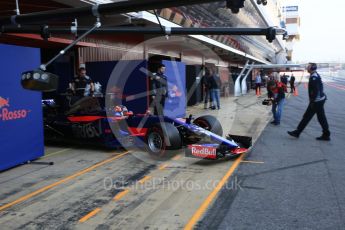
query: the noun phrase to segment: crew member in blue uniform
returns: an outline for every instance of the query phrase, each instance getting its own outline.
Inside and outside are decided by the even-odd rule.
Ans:
[[[318,140],[330,141],[330,135],[329,126],[325,114],[324,109],[324,105],[327,98],[323,90],[323,85],[322,80],[320,76],[317,72],[317,67],[316,63],[309,63],[307,70],[310,74],[309,82],[308,86],[309,98],[309,104],[307,109],[303,117],[296,130],[292,131],[288,131],[288,134],[297,138],[298,138],[301,133],[307,125],[314,115],[316,113],[323,132],[321,136],[316,138]]]
[[[154,113],[157,115],[163,115],[164,111],[165,101],[168,96],[168,85],[167,76],[164,75],[165,71],[165,67],[166,68],[164,64],[160,64],[158,67],[157,72],[153,74],[150,78],[152,96],[151,94],[154,109]]]

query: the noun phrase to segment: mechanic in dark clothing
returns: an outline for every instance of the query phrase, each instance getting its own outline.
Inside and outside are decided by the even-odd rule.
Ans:
[[[330,133],[328,124],[327,119],[325,115],[324,109],[324,105],[327,98],[323,91],[323,85],[322,80],[320,76],[316,71],[317,67],[316,63],[309,63],[307,69],[310,74],[309,82],[308,86],[309,98],[309,104],[307,109],[303,117],[296,130],[292,131],[288,131],[288,134],[294,137],[298,138],[301,133],[307,125],[314,115],[316,113],[319,122],[322,128],[323,132],[322,136],[315,138],[318,140],[330,141]]]
[[[153,74],[150,78],[150,82],[152,94],[151,93],[153,108],[154,106],[154,113],[157,115],[163,115],[164,111],[165,101],[168,96],[168,85],[167,76],[164,75],[165,71],[165,67],[166,68],[164,64],[160,64],[157,69],[157,72]]]
[[[271,75],[270,75],[267,80],[267,94],[268,98],[273,98],[274,96],[273,91],[272,91],[276,84],[276,83],[273,76]]]
[[[288,81],[288,79],[286,75],[285,76],[285,72],[281,78],[281,82],[286,85],[287,85]]]
[[[212,75],[211,77],[210,71],[207,67],[205,70],[205,74],[202,79],[202,84],[204,95],[204,109],[207,109],[208,107],[208,102],[210,109],[212,106],[212,102],[211,87]]]
[[[291,89],[290,93],[294,93],[295,89],[295,78],[293,74],[292,74],[290,78],[290,82],[289,80],[290,86],[290,91]]]
[[[211,80],[211,91],[212,105],[211,109],[214,110],[216,109],[216,105],[217,105],[217,108],[219,111],[220,107],[220,94],[221,82],[220,77],[216,72],[215,74],[215,70],[211,68],[210,70]],[[216,104],[215,106],[215,102]]]
[[[79,97],[88,96],[92,96],[95,90],[95,88],[94,84],[92,80],[89,76],[86,75],[86,69],[82,67],[78,69],[78,74],[73,80],[70,84],[70,89],[72,90],[73,94]],[[90,90],[91,91],[88,91],[86,90],[88,86],[89,84]]]

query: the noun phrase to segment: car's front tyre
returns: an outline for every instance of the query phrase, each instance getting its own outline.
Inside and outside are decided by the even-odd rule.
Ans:
[[[162,123],[158,123],[152,126],[148,131],[146,135],[146,148],[148,152],[156,156],[166,156],[169,151],[169,150],[173,150],[180,149],[182,145],[182,140],[178,130],[173,124],[164,122]]]

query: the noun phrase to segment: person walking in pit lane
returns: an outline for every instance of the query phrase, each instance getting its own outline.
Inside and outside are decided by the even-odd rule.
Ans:
[[[267,77],[266,82],[267,96],[268,98],[272,98],[274,97],[273,92],[272,90],[276,87],[275,86],[276,83],[274,79],[273,73],[272,73]]]
[[[285,75],[285,72],[281,78],[281,82],[286,85],[287,85],[288,81],[288,78],[286,74]]]
[[[280,125],[281,117],[282,116],[283,108],[285,100],[286,85],[282,82],[277,80],[275,80],[274,84],[272,84],[270,91],[271,91],[273,96],[272,101],[272,107],[273,119],[274,119],[271,123],[271,124],[276,125]]]
[[[210,109],[214,110],[216,109],[216,105],[218,110],[220,109],[220,94],[221,82],[220,77],[215,71],[215,69],[211,68],[210,69],[211,81],[211,90],[212,104],[212,108]]]
[[[289,80],[290,86],[290,93],[294,93],[295,91],[295,78],[293,74],[292,74],[290,78],[290,82]]]
[[[258,72],[255,78],[255,85],[256,91],[256,95],[259,96],[261,95],[261,89],[262,79],[261,74],[262,73]]]
[[[212,103],[211,87],[212,75],[211,76],[210,71],[207,67],[205,70],[205,74],[202,79],[202,83],[204,96],[204,109],[207,109],[209,103],[209,108],[212,108],[213,101]]]
[[[314,115],[316,114],[319,122],[322,128],[322,135],[316,138],[317,140],[330,141],[330,134],[329,127],[325,113],[324,108],[325,103],[327,98],[324,92],[322,80],[320,76],[317,72],[317,63],[309,63],[307,70],[310,74],[308,86],[309,102],[307,109],[304,114],[302,119],[299,124],[296,130],[292,131],[288,131],[288,134],[294,137],[298,138],[302,132],[308,124]]]

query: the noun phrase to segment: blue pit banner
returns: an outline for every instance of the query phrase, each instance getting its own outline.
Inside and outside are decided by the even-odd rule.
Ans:
[[[1,65],[0,80],[0,171],[13,167],[22,163],[36,159],[44,155],[43,119],[42,114],[41,93],[23,89],[20,82],[21,78],[21,73],[28,70],[32,70],[39,67],[40,63],[40,50],[36,48],[23,47],[0,44],[0,61]]]
[[[138,113],[142,114],[145,113],[148,107],[147,77],[145,71],[140,71],[143,69],[147,69],[147,60],[123,60],[121,61],[90,62],[86,62],[86,69],[88,74],[94,82],[100,83],[102,87],[102,92],[104,96],[110,98],[110,96],[114,96],[113,105],[125,105],[128,109],[136,114]]]
[[[186,88],[186,66],[183,62],[170,61],[164,60],[163,63],[166,67],[165,75],[167,76],[168,82],[168,97],[165,103],[164,114],[168,115],[168,116],[173,118],[184,117],[186,116],[187,97]]]

